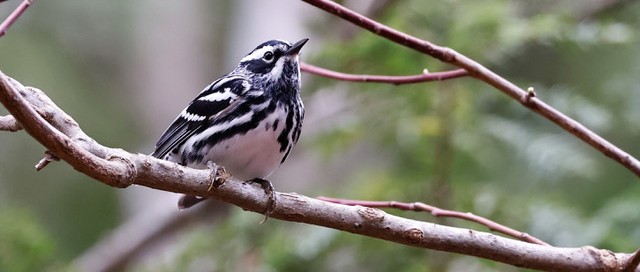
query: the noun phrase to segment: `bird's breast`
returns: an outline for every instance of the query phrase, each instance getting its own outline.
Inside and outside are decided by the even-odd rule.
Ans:
[[[205,162],[209,160],[224,166],[234,177],[245,180],[256,178],[265,178],[272,174],[279,166],[285,154],[281,149],[281,143],[277,140],[285,129],[286,123],[287,110],[281,107],[276,107],[273,113],[266,115],[265,118],[258,122],[256,127],[242,134],[237,134],[212,146],[205,157]]]

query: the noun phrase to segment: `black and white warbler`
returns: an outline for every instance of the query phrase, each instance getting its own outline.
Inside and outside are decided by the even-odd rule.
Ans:
[[[260,183],[269,197],[268,214],[275,204],[272,184],[264,179],[269,176],[285,161],[300,135],[304,114],[304,107],[300,97],[301,82],[298,53],[309,38],[293,43],[280,40],[273,40],[262,43],[242,59],[239,64],[233,71],[210,84],[187,106],[167,129],[157,142],[152,156],[195,168],[205,168],[212,162],[223,166],[230,174],[239,179]],[[203,198],[192,196],[184,196],[179,203],[180,208],[187,208],[200,202]]]

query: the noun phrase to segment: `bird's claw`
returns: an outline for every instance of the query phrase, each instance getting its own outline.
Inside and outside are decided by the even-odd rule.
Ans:
[[[226,181],[229,176],[224,167],[218,165],[208,160],[207,164],[207,168],[210,169],[210,183],[207,191],[210,191],[214,188],[219,188]],[[182,210],[183,209],[189,208],[209,198],[191,195],[183,195],[178,202],[178,208]]]
[[[264,179],[258,178],[247,181],[250,183],[256,183],[260,184],[263,189],[268,197],[267,203],[267,207],[264,212],[264,219],[259,223],[261,224],[265,222],[266,222],[269,217],[269,216],[275,209],[276,205],[276,201],[275,190],[273,186],[270,181]]]
[[[207,164],[207,168],[210,169],[210,180],[211,182],[209,186],[207,191],[211,191],[214,188],[218,188],[223,185],[230,176],[224,167],[216,164],[214,162],[208,161]]]

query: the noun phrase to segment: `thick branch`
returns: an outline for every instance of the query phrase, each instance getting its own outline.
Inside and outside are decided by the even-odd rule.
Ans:
[[[433,81],[440,81],[462,77],[468,75],[467,71],[463,69],[458,69],[449,71],[432,73],[426,72],[422,74],[406,76],[392,76],[380,75],[350,74],[338,72],[305,63],[301,63],[301,70],[316,75],[325,77],[345,81],[387,83],[397,85],[409,84]]]
[[[442,47],[399,31],[372,20],[329,0],[302,0],[308,3],[330,13],[340,17],[354,24],[392,41],[405,46],[466,70],[472,76],[490,85],[515,99],[528,108],[553,122],[607,156],[618,162],[638,176],[640,176],[640,161],[593,132],[578,122],[565,115],[536,97],[523,98],[528,96],[527,92],[473,60],[449,48]]]
[[[488,233],[421,222],[387,214],[381,210],[359,206],[348,206],[331,203],[291,193],[276,193],[277,206],[270,216],[276,219],[312,224],[372,237],[412,246],[471,255],[532,269],[574,271],[618,271],[630,261],[631,254],[615,253],[590,247],[576,248],[558,248],[531,244],[501,237]],[[128,153],[120,149],[105,148],[94,141],[85,141],[80,145],[54,127],[66,127],[62,131],[73,132],[81,131],[75,122],[56,123],[53,127],[35,111],[33,104],[48,100],[42,92],[33,88],[26,88],[0,73],[0,101],[24,128],[32,136],[44,146],[78,170],[110,186],[122,187],[132,183],[160,190],[212,197],[233,204],[246,210],[261,213],[267,207],[267,197],[261,188],[230,178],[217,188],[209,190],[214,177],[209,171],[192,169],[145,155]],[[53,117],[50,122],[57,122],[62,119]],[[56,115],[68,116],[60,110]],[[54,104],[48,109],[58,109]]]
[[[0,76],[0,87],[5,91],[0,96],[0,100],[14,117],[23,127],[27,133],[28,133],[59,158],[68,162],[72,161],[76,163],[70,163],[75,169],[91,177],[104,182],[112,186],[121,187],[126,187],[133,182],[130,178],[136,178],[128,173],[136,170],[130,161],[123,164],[120,160],[114,161],[113,159],[125,160],[125,158],[118,157],[100,158],[83,148],[74,141],[45,121],[27,101],[21,96],[26,94],[29,90],[20,85],[15,81],[11,81],[2,73]]]

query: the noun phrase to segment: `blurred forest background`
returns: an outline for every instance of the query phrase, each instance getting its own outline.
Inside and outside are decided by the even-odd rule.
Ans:
[[[445,208],[472,212],[533,235],[556,246],[576,247],[590,245],[618,252],[633,252],[640,244],[640,183],[636,175],[491,87],[470,78],[403,86],[339,82],[308,75],[304,75],[303,95],[308,111],[300,142],[289,159],[271,179],[278,191],[367,200],[419,201]],[[398,75],[452,69],[437,61],[387,41],[300,1],[121,1],[58,1],[37,1],[0,40],[0,70],[25,84],[42,89],[100,143],[134,152],[150,153],[158,136],[184,106],[208,83],[234,68],[240,58],[259,43],[276,37],[291,41],[311,37],[301,59],[309,63],[344,72]],[[47,271],[95,269],[108,258],[93,246],[122,230],[126,243],[172,218],[200,212],[177,225],[115,267],[131,271],[514,271],[515,267],[464,256],[414,248],[318,227],[271,220],[259,226],[261,216],[219,202],[203,207],[223,212],[177,211],[175,194],[143,188],[113,189],[78,173],[64,163],[55,163],[36,173],[33,167],[45,150],[24,132],[0,134],[0,271]],[[534,86],[539,97],[633,155],[640,156],[640,5],[639,1],[462,0],[354,1],[342,1],[345,5],[409,34],[452,48],[476,60],[524,88]],[[459,220],[438,219],[426,214],[388,210],[405,217],[486,231],[483,227]],[[21,1],[14,0],[0,3],[0,17],[5,18]]]

